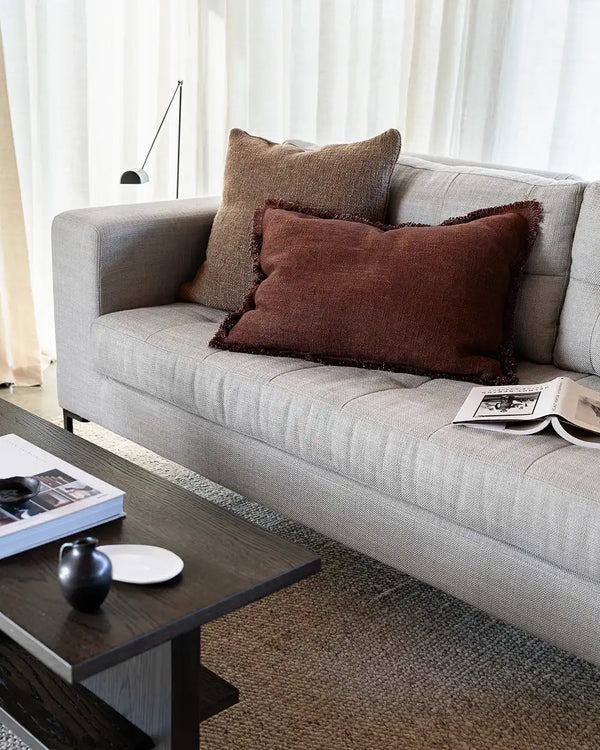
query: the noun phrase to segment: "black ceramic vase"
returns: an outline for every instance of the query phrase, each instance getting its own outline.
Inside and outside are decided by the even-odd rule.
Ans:
[[[109,558],[103,553],[95,549],[99,541],[91,536],[61,545],[59,554],[58,577],[63,594],[68,602],[76,609],[83,612],[96,612],[110,591],[112,580],[112,566]]]

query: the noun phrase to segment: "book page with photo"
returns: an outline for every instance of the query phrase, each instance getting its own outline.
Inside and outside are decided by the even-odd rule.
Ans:
[[[123,491],[43,450],[15,435],[2,435],[0,439],[0,478],[29,477],[39,480],[39,490],[29,499],[21,501],[12,497],[9,490],[4,496],[0,490],[0,559],[9,555],[107,521],[123,517]]]
[[[573,394],[576,400],[574,407],[574,416],[568,420],[575,424],[585,428],[600,431],[600,393],[594,392]]]
[[[474,387],[456,416],[454,423],[477,421],[488,422],[505,422],[509,417],[511,421],[527,421],[543,419],[553,414],[560,404],[564,385],[562,381],[567,379],[559,378],[547,383],[523,386]]]
[[[0,496],[0,526],[6,526],[11,523],[33,517],[83,500],[101,495],[101,491],[92,487],[86,482],[78,480],[64,472],[57,469],[52,469],[32,476],[40,482],[40,488],[35,497],[20,504],[8,503],[3,503]]]

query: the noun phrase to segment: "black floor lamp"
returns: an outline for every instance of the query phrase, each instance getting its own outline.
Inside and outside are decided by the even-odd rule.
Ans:
[[[144,168],[168,113],[175,96],[179,93],[178,135],[177,144],[177,163],[176,186],[176,198],[178,198],[179,192],[180,154],[181,132],[182,94],[182,89],[183,81],[179,80],[169,103],[157,130],[148,152],[141,167],[135,170],[127,170],[121,175],[120,184],[141,184],[149,181],[149,177]]]

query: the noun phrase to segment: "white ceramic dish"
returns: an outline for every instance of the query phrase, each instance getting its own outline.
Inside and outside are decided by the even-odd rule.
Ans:
[[[140,545],[123,544],[119,545],[100,545],[97,549],[107,555],[111,561],[113,572],[113,580],[123,582],[137,584],[152,584],[168,581],[177,575],[183,570],[184,562],[178,555],[166,549],[149,545]]]

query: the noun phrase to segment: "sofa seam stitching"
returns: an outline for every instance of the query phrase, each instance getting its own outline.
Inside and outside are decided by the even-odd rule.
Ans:
[[[450,181],[446,186],[442,200],[441,215],[444,216],[446,212],[446,208],[445,207],[448,194],[451,188],[454,183],[458,178],[461,172],[456,172]]]
[[[433,378],[427,378],[424,382],[412,387],[413,388],[400,385],[398,386],[389,386],[366,393],[360,394],[349,399],[340,406],[340,410],[343,410],[349,404],[357,400],[368,396],[396,390],[403,391],[411,391],[416,390],[427,383],[431,382]],[[418,378],[422,376],[414,376]]]
[[[180,328],[185,324],[179,323],[174,325],[166,326],[151,333],[144,339],[144,342],[150,343],[150,339],[154,336],[169,330]],[[189,315],[188,319],[194,322],[197,320],[194,315]],[[115,328],[110,330],[116,330]],[[141,341],[143,340],[139,339]]]
[[[577,196],[581,199],[573,207],[573,228],[570,235],[569,248],[568,263],[563,276],[563,282],[561,286],[561,293],[560,302],[557,315],[554,324],[554,334],[552,350],[552,359],[554,362],[554,357],[560,331],[562,314],[571,277],[571,271],[573,260],[573,248],[576,232],[577,234],[577,226],[581,213],[585,191],[585,187],[581,186]],[[593,364],[591,354],[591,342],[594,331],[590,337],[590,361],[593,370]]]
[[[592,369],[594,368],[593,355],[592,343],[593,343],[594,336],[600,320],[600,310],[598,313],[590,334],[589,345],[589,359]]]
[[[191,355],[191,354],[175,352],[174,351],[157,345],[156,343],[149,341],[149,339],[144,339],[125,332],[118,328],[107,325],[96,320],[93,324],[106,330],[117,333],[139,343],[147,343],[159,351],[175,354],[180,357],[182,356],[188,359],[196,359],[198,358]],[[208,356],[219,352],[209,352]],[[105,375],[106,378],[111,376]],[[150,334],[151,337],[154,334]]]
[[[312,370],[327,367],[328,365],[316,363],[312,363],[306,362],[306,366],[302,366],[287,370],[284,372],[278,373],[270,378],[265,382],[272,383],[278,378],[292,373],[299,372],[306,370]]]
[[[556,447],[550,450],[541,456],[538,457],[531,462],[526,468],[523,473],[524,476],[529,474],[530,469],[538,462],[544,460],[550,455],[554,453],[569,447],[573,447],[572,443],[565,441],[564,440],[565,444]]]

